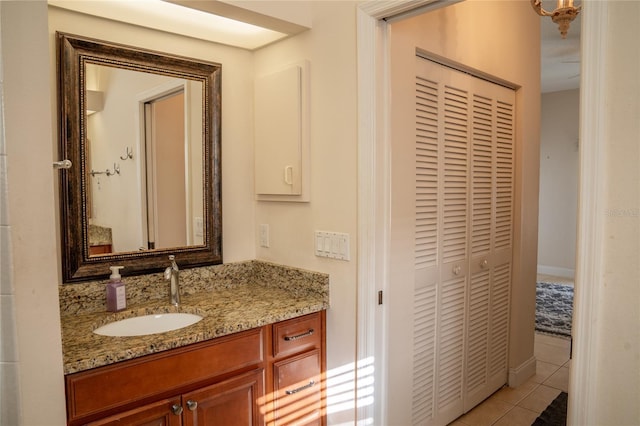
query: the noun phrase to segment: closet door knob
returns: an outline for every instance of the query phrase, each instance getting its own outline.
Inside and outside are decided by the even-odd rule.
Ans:
[[[454,275],[459,275],[461,272],[462,268],[458,265],[454,266],[452,271]]]
[[[481,268],[486,268],[488,265],[488,260],[484,259],[486,260],[483,260],[480,264]]]

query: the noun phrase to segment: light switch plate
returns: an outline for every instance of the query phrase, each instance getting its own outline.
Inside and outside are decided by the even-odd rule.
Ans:
[[[260,237],[260,246],[263,247],[267,248],[270,246],[269,225],[267,224],[260,224],[259,239]]]
[[[348,261],[350,260],[350,241],[349,234],[323,231],[315,231],[315,252],[316,256],[336,259]]]

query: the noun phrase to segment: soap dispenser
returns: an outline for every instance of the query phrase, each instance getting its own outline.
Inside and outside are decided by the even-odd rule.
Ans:
[[[126,300],[125,285],[122,281],[119,271],[124,266],[110,266],[111,272],[110,280],[106,287],[107,291],[107,311],[114,312],[120,311],[126,308]]]

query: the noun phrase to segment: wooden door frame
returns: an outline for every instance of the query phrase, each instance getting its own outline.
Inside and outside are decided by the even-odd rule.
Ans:
[[[387,333],[380,308],[376,303],[378,292],[388,288],[388,262],[390,188],[389,107],[387,61],[388,24],[382,18],[447,6],[452,3],[445,0],[415,0],[403,2],[384,2],[369,0],[359,5],[357,11],[358,109],[358,216],[357,348],[356,364],[365,366],[373,365],[374,372],[373,399],[361,398],[357,396],[356,418],[358,423],[378,424],[386,418],[385,370]],[[587,424],[594,416],[596,391],[586,384],[594,381],[598,338],[598,331],[590,325],[597,320],[598,280],[601,275],[602,219],[596,212],[603,199],[602,178],[604,174],[602,155],[605,130],[604,121],[604,89],[602,85],[607,63],[597,59],[606,53],[607,2],[585,2],[582,21],[582,56],[581,107],[580,198],[578,212],[578,229],[576,285],[581,290],[575,294],[573,327],[575,337],[574,356],[571,372],[568,414],[569,424]],[[358,383],[356,391],[363,391]]]

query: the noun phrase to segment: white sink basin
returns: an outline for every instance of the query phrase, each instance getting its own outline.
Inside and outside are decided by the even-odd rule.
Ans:
[[[138,336],[154,334],[166,332],[183,328],[196,323],[203,319],[201,316],[187,313],[165,313],[161,314],[157,314],[134,317],[112,322],[98,328],[93,331],[95,334],[107,336]]]

